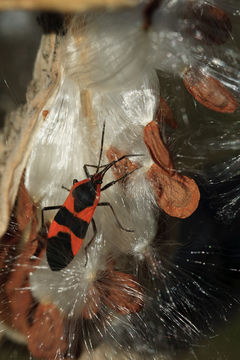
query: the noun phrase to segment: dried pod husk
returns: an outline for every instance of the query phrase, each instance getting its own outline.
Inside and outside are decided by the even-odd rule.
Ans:
[[[159,128],[157,122],[154,120],[148,124],[144,127],[143,134],[144,141],[153,160],[157,165],[165,169],[173,169],[173,164],[168,151],[166,147],[163,142],[159,132]]]
[[[28,338],[28,348],[32,355],[40,358],[49,359],[54,359],[58,356],[63,356],[67,348],[67,345],[64,334],[63,318],[60,312],[54,305],[50,304],[39,304],[36,310],[34,317],[34,321],[29,331]]]
[[[1,292],[1,303],[8,304],[3,313],[8,314],[3,319],[8,325],[26,335],[29,327],[28,317],[33,303],[33,299],[29,290],[28,277],[28,272],[33,270],[33,266],[37,262],[31,257],[36,253],[38,246],[37,233],[38,223],[34,206],[24,185],[24,175],[21,181],[15,208],[14,212],[11,216],[7,232],[1,240],[1,245],[0,260],[2,272],[1,273],[1,281],[4,291]],[[18,253],[25,238],[27,239],[27,244],[21,254]],[[42,251],[40,250],[37,255]]]
[[[218,80],[206,74],[202,71],[200,71],[195,68],[190,68],[183,74],[183,80],[186,88],[195,99],[200,103],[206,107],[214,111],[224,113],[234,113],[238,109],[239,105],[237,101],[227,88]]]
[[[154,163],[147,172],[146,175],[152,186],[154,191],[156,200],[158,204],[165,212],[171,216],[181,218],[185,218],[191,215],[196,209],[199,203],[200,195],[198,187],[194,180],[179,174],[173,169],[173,164],[168,151],[162,140],[157,122],[154,120],[144,127],[144,141],[154,162]]]
[[[0,215],[1,219],[0,228],[0,237],[4,234],[7,228],[10,216],[17,194],[21,178],[25,168],[35,135],[44,120],[44,116],[40,115],[44,105],[54,92],[60,78],[57,62],[58,54],[58,40],[55,34],[51,34],[47,36],[43,36],[35,64],[33,79],[27,93],[27,104],[8,116],[5,122],[6,126],[3,130],[3,140],[0,150],[1,163],[0,170]]]
[[[21,254],[14,259],[13,267],[5,285],[5,293],[9,302],[9,310],[12,319],[11,326],[25,335],[27,336],[30,324],[29,320],[30,312],[33,306],[34,302],[32,295],[29,289],[29,273],[34,271],[34,267],[38,264],[45,250],[44,241],[40,235],[38,235],[38,223],[35,210],[29,195],[24,185],[24,175],[22,178],[17,200],[16,212],[16,216],[18,232],[15,233],[15,238],[16,244],[21,243],[23,231],[30,223],[30,226],[27,233],[28,239]]]
[[[24,185],[24,177],[23,175],[20,184],[18,196],[17,200],[16,213],[16,217],[19,229],[21,231],[25,228],[34,217],[34,207],[30,197]]]
[[[12,268],[18,252],[17,248],[21,238],[20,236],[21,234],[19,230],[16,222],[16,218],[12,215],[9,223],[8,228],[5,234],[1,239],[0,256],[0,281],[2,286],[2,290],[0,294],[0,315],[2,321],[9,326],[12,326],[12,315],[10,306],[10,302],[6,292],[6,288],[4,288],[4,284],[6,284],[8,280],[11,273]]]
[[[156,164],[153,164],[147,172],[146,175],[152,186],[154,191],[156,200],[161,209],[169,215],[173,217],[182,218],[186,218],[190,216],[197,209],[200,199],[200,195],[198,187],[194,180],[182,175],[180,175],[176,172],[169,172],[160,167]]]
[[[171,109],[165,100],[161,97],[159,97],[159,105],[157,111],[155,115],[155,120],[159,122],[159,123],[163,123],[161,122],[168,124],[171,128],[176,129],[178,125],[174,117],[173,113]]]
[[[19,331],[26,335],[28,334],[30,324],[29,321],[29,315],[34,302],[32,295],[29,289],[29,273],[33,271],[35,267],[39,262],[45,251],[45,248],[37,234],[30,232],[30,238],[34,236],[34,240],[29,240],[26,244],[21,255],[17,258],[12,271],[5,286],[5,291],[10,303],[10,309],[12,316],[12,326]],[[35,224],[33,221],[34,233],[35,231]]]
[[[208,45],[215,44],[220,45],[226,42],[231,36],[232,27],[230,19],[224,10],[222,9],[206,3],[196,4],[195,2],[190,4],[187,8],[187,12],[184,19],[187,19],[187,32],[193,37],[197,40],[202,41]]]
[[[106,277],[104,287],[100,290],[103,294],[102,297],[102,301],[110,308],[120,314],[125,315],[132,313],[139,312],[142,308],[144,304],[143,299],[143,291],[140,285],[136,281],[132,275],[117,271],[110,271]]]

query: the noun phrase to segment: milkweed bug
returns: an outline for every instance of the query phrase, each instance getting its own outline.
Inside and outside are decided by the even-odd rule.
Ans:
[[[124,228],[119,221],[111,204],[107,202],[99,202],[100,198],[100,193],[129,175],[137,169],[125,174],[124,176],[101,187],[105,173],[114,165],[118,162],[127,157],[134,156],[143,156],[139,154],[124,155],[106,165],[100,165],[103,149],[105,126],[105,122],[103,126],[99,160],[97,166],[85,164],[83,167],[87,178],[81,181],[74,179],[72,188],[68,189],[63,186],[61,187],[70,192],[63,205],[44,207],[42,210],[42,224],[44,224],[44,211],[49,210],[54,210],[59,209],[51,224],[48,232],[47,247],[46,254],[48,263],[52,271],[58,271],[64,268],[69,264],[80,249],[82,245],[91,221],[93,228],[93,236],[85,248],[86,258],[87,265],[87,249],[97,235],[97,228],[93,216],[97,206],[109,206],[119,227],[124,231],[133,232],[133,230],[129,230]],[[96,168],[96,172],[92,175],[89,174],[88,167]],[[103,168],[100,172],[100,168]]]

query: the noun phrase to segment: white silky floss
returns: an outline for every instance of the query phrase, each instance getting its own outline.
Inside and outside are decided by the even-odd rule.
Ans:
[[[84,163],[97,164],[98,160],[103,123],[106,122],[106,130],[104,142],[104,155],[111,145],[128,154],[143,154],[143,156],[129,159],[138,163],[141,168],[129,176],[127,188],[123,188],[120,184],[116,184],[101,194],[101,201],[106,201],[111,203],[123,227],[135,231],[132,233],[123,231],[116,225],[116,221],[109,208],[97,208],[94,218],[96,222],[98,234],[102,236],[102,245],[89,249],[89,257],[94,257],[94,263],[89,261],[88,268],[84,268],[85,257],[83,247],[67,268],[57,272],[52,272],[44,259],[31,277],[32,293],[41,301],[48,299],[66,312],[73,306],[74,296],[82,296],[91,285],[94,277],[86,275],[90,268],[90,273],[98,273],[108,254],[118,256],[123,253],[142,257],[155,235],[157,220],[154,215],[155,200],[149,184],[145,177],[146,170],[151,166],[152,162],[143,140],[143,127],[153,120],[159,99],[159,86],[156,74],[151,68],[152,50],[147,51],[146,47],[151,47],[148,34],[141,29],[142,20],[140,8],[123,13],[99,13],[86,16],[86,26],[80,15],[74,18],[72,30],[63,41],[62,48],[63,70],[61,83],[54,99],[50,100],[44,107],[50,112],[36,137],[26,171],[26,186],[31,195],[43,206],[61,205],[68,195],[61,185],[71,188],[73,179],[81,180],[85,178],[83,167]],[[89,121],[82,108],[81,97],[86,88],[91,98],[93,117],[93,122]],[[73,296],[69,281],[69,274],[82,284],[76,285],[77,293]],[[112,182],[114,174],[109,170],[104,179],[104,183]],[[92,229],[89,228],[84,244],[88,243],[92,235]],[[132,53],[130,40],[136,45]],[[108,163],[105,155],[101,163]],[[81,298],[77,308],[82,309]],[[133,37],[129,39],[129,31]],[[176,54],[178,50],[172,47]]]
[[[25,184],[32,197],[36,202],[40,202],[42,207],[56,205],[61,205],[65,200],[67,196],[66,190],[62,189],[62,185],[71,188],[73,179],[80,176],[84,176],[82,165],[85,160],[82,146],[84,134],[81,122],[81,108],[79,92],[77,84],[70,80],[63,77],[55,98],[48,101],[44,106],[49,112],[43,124],[36,135],[26,170],[25,180]]]
[[[44,303],[52,302],[66,315],[70,317],[79,317],[86,303],[88,290],[97,279],[97,272],[105,271],[105,265],[104,256],[102,251],[104,243],[102,235],[98,234],[93,244],[88,249],[88,260],[86,265],[86,258],[83,246],[78,253],[67,267],[60,271],[50,271],[45,254],[40,264],[30,276],[30,285],[33,295],[40,301]]]
[[[72,23],[62,47],[62,57],[64,61],[63,65],[67,75],[78,81],[81,88],[98,89],[99,92],[116,90],[120,91],[134,86],[143,75],[155,69],[181,74],[186,66],[192,64],[191,45],[186,36],[184,40],[181,32],[184,27],[184,12],[189,4],[187,0],[171,1],[162,1],[152,18],[152,25],[147,31],[143,31],[143,5],[130,9],[113,12],[103,12],[99,11],[81,15],[77,15],[73,18]]]
[[[159,85],[155,72],[150,72],[142,81],[137,88],[120,92],[115,91],[110,94],[105,93],[101,95],[97,92],[93,92],[93,107],[96,120],[99,127],[99,132],[104,119],[106,122],[104,149],[108,150],[112,146],[126,154],[140,154],[143,156],[128,158],[139,165],[141,167],[129,176],[126,189],[118,184],[114,185],[101,195],[101,200],[110,202],[117,210],[117,214],[124,227],[129,229],[133,229],[134,233],[128,233],[116,228],[116,221],[111,215],[109,209],[104,209],[106,216],[101,218],[101,223],[107,221],[102,227],[104,233],[104,237],[108,243],[111,243],[114,251],[118,248],[121,252],[132,253],[136,247],[140,248],[139,241],[150,243],[155,233],[156,229],[155,219],[153,213],[153,209],[155,205],[155,200],[149,184],[145,177],[145,171],[153,164],[143,140],[143,130],[145,125],[152,121],[158,104]],[[111,181],[113,174],[109,171],[104,180],[107,183]],[[103,209],[98,209],[98,212],[102,214]]]
[[[45,128],[40,129],[28,166],[28,182],[32,185],[31,173],[35,175],[35,166],[39,172],[36,190],[29,186],[35,198],[37,193],[45,183],[50,182],[51,198],[54,206],[59,200],[60,192],[65,193],[62,204],[67,196],[65,189],[61,189],[61,182],[67,185],[82,172],[84,162],[96,164],[98,160],[103,123],[106,122],[106,130],[104,142],[104,153],[111,145],[129,154],[144,154],[131,159],[142,167],[129,176],[128,186],[124,188],[119,184],[114,185],[101,194],[101,200],[111,203],[123,227],[134,231],[134,233],[125,232],[117,226],[115,218],[108,207],[97,208],[94,216],[97,227],[98,235],[101,235],[101,244],[93,244],[88,251],[89,261],[86,268],[82,265],[85,261],[85,254],[83,247],[69,265],[61,271],[53,272],[49,269],[45,256],[38,268],[33,273],[30,280],[32,291],[39,301],[51,301],[66,313],[73,307],[75,316],[83,308],[85,296],[95,277],[87,274],[98,274],[108,255],[132,254],[138,256],[144,252],[146,247],[150,244],[156,230],[156,220],[153,214],[154,202],[153,194],[144,174],[146,170],[152,163],[143,140],[143,127],[152,120],[158,103],[158,80],[154,73],[150,73],[149,77],[145,77],[139,88],[119,93],[105,94],[92,93],[92,105],[97,127],[93,128],[91,136],[96,140],[94,146],[95,154],[89,142],[90,136],[86,135],[90,129],[86,119],[79,116],[79,109],[74,114],[74,108],[70,101],[76,101],[77,95],[73,96],[76,86],[69,97],[69,92],[72,88],[66,88],[66,80],[63,84],[63,89],[59,89],[59,93],[64,95],[69,101],[56,101],[60,104],[62,114],[71,114],[70,123],[68,123],[69,117],[57,116],[53,117],[54,127],[51,121],[44,123]],[[52,152],[45,158],[46,162],[35,161],[37,156],[41,157],[42,148],[48,147],[52,145]],[[40,192],[43,204],[50,205],[49,194]],[[110,169],[104,178],[104,184],[113,180],[113,175]],[[85,245],[92,238],[91,224],[85,239]],[[59,148],[62,155],[62,168],[58,166]],[[45,170],[44,166],[50,167],[52,174]],[[108,163],[106,155],[101,163]],[[82,152],[78,153],[77,148],[82,148]],[[68,156],[72,156],[68,162]],[[59,180],[56,186],[55,180]],[[65,155],[66,164],[63,160]],[[62,151],[65,147],[66,153]],[[79,297],[77,301],[75,295]],[[75,126],[73,131],[72,124]]]

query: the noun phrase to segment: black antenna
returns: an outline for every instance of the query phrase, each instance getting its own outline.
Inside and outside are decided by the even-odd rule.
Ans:
[[[100,166],[102,156],[103,148],[104,139],[105,129],[105,120],[103,124],[102,136],[101,141],[101,145],[99,159],[97,167],[96,174],[98,173]]]
[[[142,154],[127,154],[122,156],[116,160],[113,161],[106,165],[102,171],[100,173],[102,176],[103,177],[108,170],[114,165],[120,161],[126,158],[130,157],[145,156]]]

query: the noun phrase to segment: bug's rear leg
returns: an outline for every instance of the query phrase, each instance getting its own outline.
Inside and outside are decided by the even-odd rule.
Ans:
[[[54,210],[62,208],[61,207],[61,205],[58,205],[54,206],[44,207],[41,211],[41,224],[43,229],[44,221],[44,211]]]
[[[109,206],[114,216],[117,223],[121,230],[123,230],[127,232],[134,232],[134,230],[127,229],[123,227],[118,219],[116,214],[112,206],[109,202],[102,202],[97,205],[98,206]]]
[[[91,224],[92,222],[93,232],[94,232],[92,237],[91,239],[84,249],[85,251],[86,261],[84,266],[86,267],[88,261],[88,257],[87,250],[96,237],[97,231],[96,224],[93,218],[92,217]]]
[[[70,192],[70,189],[69,189],[63,185],[62,184],[61,188]]]

